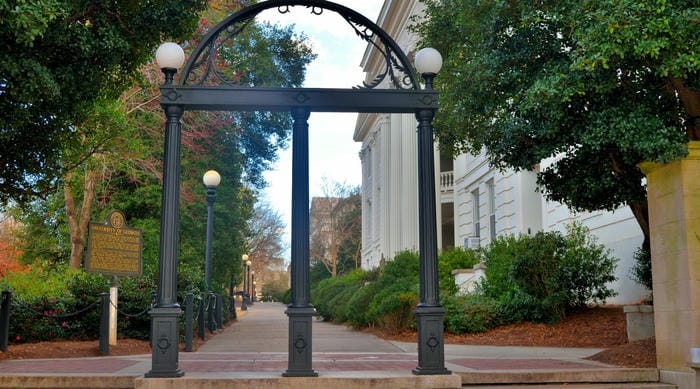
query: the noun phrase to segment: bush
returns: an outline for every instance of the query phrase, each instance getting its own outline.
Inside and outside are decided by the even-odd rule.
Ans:
[[[482,285],[487,296],[497,301],[503,319],[512,322],[527,320],[538,322],[557,322],[569,311],[582,307],[591,302],[599,303],[616,294],[606,284],[615,280],[614,271],[617,260],[601,245],[597,245],[587,229],[577,224],[569,227],[566,237],[558,232],[540,232],[534,235],[499,237],[484,252],[486,266],[486,279]]]
[[[86,273],[82,270],[73,270],[59,267],[53,270],[34,268],[28,274],[9,274],[2,282],[2,290],[12,290],[12,314],[10,320],[10,340],[17,342],[32,342],[59,339],[95,339],[99,338],[100,294],[109,292],[109,279],[101,274]],[[150,272],[141,277],[125,277],[119,280],[119,299],[117,315],[118,334],[125,337],[147,339],[150,333],[150,318],[148,314],[156,287],[156,276]],[[191,274],[183,275],[181,271],[179,279],[181,286],[180,292],[183,296],[189,291],[197,294],[203,279]]]
[[[640,248],[634,252],[635,265],[631,268],[631,279],[650,290],[650,292],[653,288],[652,275],[652,266],[651,255],[649,251],[642,248]]]
[[[287,279],[281,280],[273,280],[265,283],[262,289],[261,294],[261,301],[265,302],[266,301],[283,301],[285,294],[287,290]]]
[[[472,269],[474,265],[475,265],[481,261],[481,255],[478,250],[466,249],[467,250],[457,247],[441,253],[438,258],[438,265],[440,289],[444,293],[451,294],[455,294],[459,291],[451,271],[458,269]]]
[[[380,292],[375,295],[370,304],[367,310],[367,317],[371,323],[374,323],[392,333],[396,333],[411,328],[415,328],[415,321],[413,317],[413,312],[419,300],[418,293],[418,284],[402,278],[400,281],[395,283],[390,286],[382,288]]]
[[[348,321],[352,326],[357,328],[369,326],[373,323],[368,314],[368,308],[377,294],[382,290],[382,286],[377,282],[370,282],[368,281],[357,290],[352,296],[349,301],[348,317]]]
[[[318,314],[326,320],[330,320],[342,322],[347,320],[350,299],[351,295],[361,287],[364,282],[363,277],[366,272],[362,270],[356,270],[346,275],[322,280],[311,292],[311,298],[317,310]]]
[[[477,333],[484,332],[496,327],[501,324],[499,312],[499,307],[497,301],[488,298],[479,292],[476,292],[461,296],[444,296],[442,304],[446,311],[445,320],[445,326],[448,331],[455,334],[468,333]]]
[[[371,271],[357,270],[346,275],[321,281],[311,290],[312,300],[318,312],[324,319],[340,322],[349,322],[355,326],[379,325],[391,330],[396,331],[415,326],[412,316],[412,312],[418,300],[419,264],[417,253],[404,252],[397,255],[395,259],[386,263],[383,268]]]

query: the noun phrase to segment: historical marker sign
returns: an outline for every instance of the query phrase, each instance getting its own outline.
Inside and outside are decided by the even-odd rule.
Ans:
[[[88,272],[94,272],[106,275],[129,276],[140,276],[142,272],[142,251],[143,245],[141,229],[131,228],[126,225],[124,215],[118,211],[112,211],[104,222],[89,222],[87,250],[85,266]]]

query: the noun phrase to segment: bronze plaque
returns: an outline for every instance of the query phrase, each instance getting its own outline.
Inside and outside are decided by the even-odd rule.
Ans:
[[[88,272],[100,273],[106,275],[129,276],[140,276],[142,272],[142,251],[143,245],[141,229],[131,228],[126,225],[124,215],[118,211],[112,211],[104,222],[89,222],[85,267]]]

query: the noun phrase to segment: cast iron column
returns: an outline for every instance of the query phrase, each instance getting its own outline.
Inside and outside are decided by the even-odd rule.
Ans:
[[[418,328],[418,365],[412,372],[418,375],[451,374],[445,367],[444,358],[444,333],[443,320],[445,311],[439,302],[439,294],[437,254],[436,205],[434,171],[434,145],[432,121],[436,112],[432,109],[425,109],[417,112],[418,128],[419,210],[419,244],[420,266],[420,301],[415,311]],[[432,90],[432,77],[426,77],[426,89]]]
[[[179,377],[185,375],[178,367],[178,350],[179,334],[178,319],[181,314],[181,310],[177,300],[178,237],[179,223],[180,150],[181,146],[181,120],[184,110],[180,105],[162,105],[166,115],[163,178],[160,241],[158,285],[158,296],[156,305],[149,313],[151,317],[151,325],[152,369],[144,376],[149,377]],[[165,87],[171,86],[176,69],[166,69],[162,69],[166,76]]]
[[[241,310],[246,311],[247,309],[247,300],[246,296],[247,286],[247,261],[243,261],[243,282],[241,294],[242,300],[241,306]]]
[[[214,297],[211,287],[211,274],[212,260],[211,256],[213,232],[213,207],[215,200],[215,194],[216,188],[211,186],[206,186],[207,192],[206,198],[207,204],[207,223],[205,249],[205,280],[207,288],[207,325],[211,333],[216,329],[212,304]]]
[[[291,253],[291,303],[285,311],[289,318],[288,355],[288,368],[282,375],[288,377],[314,377],[319,375],[312,367],[312,319],[316,312],[310,301],[309,205],[309,147],[308,120],[310,113],[306,108],[296,108],[291,111],[294,120],[292,152],[292,210]]]

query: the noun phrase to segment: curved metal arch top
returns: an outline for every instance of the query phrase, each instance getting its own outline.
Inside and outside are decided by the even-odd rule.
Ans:
[[[219,67],[219,61],[217,57],[220,49],[230,43],[251,23],[257,15],[266,10],[276,8],[280,13],[285,14],[290,12],[290,7],[301,6],[308,8],[313,15],[320,15],[326,10],[334,12],[343,18],[355,32],[358,37],[374,47],[381,53],[385,61],[385,69],[370,83],[364,82],[359,88],[373,89],[387,80],[397,89],[406,90],[420,90],[416,75],[410,62],[404,52],[392,38],[379,26],[359,13],[344,6],[325,0],[268,0],[247,7],[233,14],[222,21],[207,34],[193,52],[183,70],[179,82],[181,86],[187,85],[196,86],[212,85],[229,86],[241,86],[236,78],[228,77]]]

